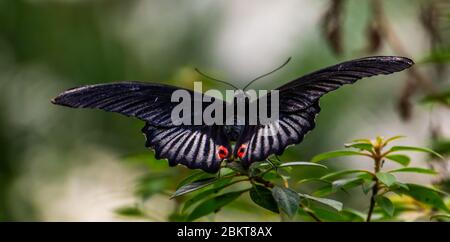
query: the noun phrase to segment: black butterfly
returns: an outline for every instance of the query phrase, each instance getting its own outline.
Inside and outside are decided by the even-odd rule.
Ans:
[[[278,88],[279,94],[279,121],[277,126],[271,123],[263,125],[187,125],[174,125],[171,120],[171,111],[178,104],[170,101],[172,93],[183,88],[160,84],[133,82],[126,82],[92,85],[67,90],[53,99],[51,103],[76,108],[96,108],[138,118],[146,122],[145,126],[142,131],[146,137],[146,147],[154,149],[157,159],[167,158],[171,167],[181,163],[192,169],[199,168],[207,172],[213,173],[219,171],[222,161],[239,159],[244,167],[248,167],[252,162],[263,161],[273,154],[280,155],[287,146],[300,143],[307,132],[314,128],[316,115],[320,112],[319,101],[321,96],[340,87],[345,84],[351,84],[362,78],[383,74],[389,74],[401,71],[412,66],[414,62],[408,58],[387,56],[385,57],[369,57],[345,62],[317,71],[294,80]],[[276,135],[272,136],[264,135],[276,128]],[[230,142],[236,142],[233,151]],[[209,103],[202,103],[204,109]],[[188,90],[192,95],[193,91]]]

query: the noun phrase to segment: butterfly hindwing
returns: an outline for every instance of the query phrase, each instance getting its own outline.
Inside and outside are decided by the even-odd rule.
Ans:
[[[247,125],[244,129],[240,138],[236,144],[234,154],[234,156],[240,158],[244,166],[247,167],[253,162],[266,160],[271,154],[281,155],[287,146],[300,143],[306,134],[315,127],[315,117],[321,111],[318,102],[317,102],[305,110],[297,112],[292,112],[288,113],[284,112],[280,112],[279,116],[279,120],[263,125]]]
[[[174,166],[178,164],[182,164],[192,169],[201,169],[208,172],[214,173],[218,171],[223,160],[227,158],[231,155],[231,149],[225,133],[222,126],[177,126],[165,128],[153,126],[147,123],[142,130],[146,138],[146,147],[154,149],[156,159],[168,159],[170,166]]]

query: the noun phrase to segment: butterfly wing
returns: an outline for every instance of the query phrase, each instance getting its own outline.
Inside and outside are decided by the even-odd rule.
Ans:
[[[86,86],[70,89],[60,94],[52,100],[52,103],[75,108],[92,108],[119,113],[123,115],[137,118],[157,126],[172,126],[171,115],[172,110],[178,104],[175,102],[171,102],[171,97],[172,93],[178,90],[185,90],[192,94],[194,93],[189,90],[167,85],[151,83],[133,82],[116,82],[118,83],[99,84]]]
[[[171,101],[172,93],[178,90],[187,90],[193,98],[194,91],[161,84],[133,82],[120,82],[116,83],[92,85],[66,90],[51,101],[55,104],[76,108],[95,108],[137,118],[147,122],[142,131],[146,138],[146,146],[155,150],[157,159],[163,158],[168,159],[170,165],[182,164],[193,169],[199,168],[209,172],[219,171],[221,162],[232,154],[227,137],[221,126],[193,125],[173,125],[171,118],[171,112],[178,103]],[[211,102],[202,102],[203,110],[206,106],[213,102],[215,98],[211,98]]]
[[[220,165],[225,158],[229,157],[231,150],[229,143],[222,126],[177,126],[166,128],[155,127],[147,123],[142,131],[146,137],[146,147],[154,149],[156,158],[159,159],[163,158],[168,159],[170,167],[178,164],[182,164],[192,169],[201,169],[207,172],[214,173],[220,169]]]
[[[237,142],[235,147],[234,156],[240,158],[243,166],[247,167],[252,163],[258,161],[262,161],[268,158],[271,154],[281,155],[287,146],[300,143],[306,134],[315,127],[315,119],[320,110],[318,102],[317,102],[304,110],[290,113],[280,112],[279,119],[264,125],[249,125],[245,126],[240,138]]]
[[[286,84],[278,88],[280,97],[280,109],[287,112],[291,112],[305,109],[314,104],[320,97],[329,92],[335,90],[345,84],[352,84],[362,78],[378,75],[386,75],[401,71],[412,66],[414,62],[408,58],[392,56],[377,56],[358,59],[345,62],[329,67],[320,70],[301,77]]]
[[[240,158],[245,166],[249,166],[252,162],[264,160],[273,154],[280,155],[288,145],[296,144],[300,143],[307,132],[313,129],[315,125],[314,120],[316,115],[320,112],[319,101],[320,97],[329,92],[335,90],[345,84],[351,84],[364,77],[369,77],[381,74],[389,74],[403,70],[410,67],[414,64],[411,59],[400,57],[370,57],[349,61],[317,71],[294,80],[278,88],[279,92],[279,120],[272,122],[267,125],[249,125],[245,127],[235,147],[234,156]],[[268,98],[270,104],[270,94]]]

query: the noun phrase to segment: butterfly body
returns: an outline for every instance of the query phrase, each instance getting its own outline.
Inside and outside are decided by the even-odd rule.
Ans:
[[[233,121],[232,123],[216,124],[197,123],[181,124],[174,123],[172,113],[179,103],[173,101],[172,95],[176,92],[181,90],[192,96],[201,96],[200,100],[194,98],[190,103],[198,110],[193,109],[191,121],[207,109],[217,99],[185,89],[167,85],[150,83],[126,82],[92,85],[67,90],[53,99],[51,103],[76,108],[95,108],[118,113],[145,121],[145,125],[142,131],[146,138],[146,147],[154,149],[156,159],[168,159],[170,167],[181,163],[191,169],[201,169],[207,172],[215,173],[219,170],[222,162],[226,160],[237,160],[245,167],[249,167],[251,163],[265,160],[271,155],[281,155],[288,146],[300,143],[306,134],[315,127],[315,119],[320,111],[319,100],[323,95],[340,87],[345,84],[351,84],[362,78],[382,74],[386,75],[406,69],[413,65],[413,61],[407,58],[390,56],[370,57],[349,61],[317,71],[294,80],[276,89],[279,98],[278,115],[276,119],[264,123],[259,120],[260,113],[256,113],[257,122],[250,122],[251,115],[250,106],[259,100],[253,100],[243,91],[237,92],[231,103],[223,102],[223,116]],[[238,116],[238,104],[243,101],[245,108],[244,115]],[[276,96],[269,92],[265,97],[269,104]],[[234,109],[234,113],[229,117],[225,111],[230,108]]]

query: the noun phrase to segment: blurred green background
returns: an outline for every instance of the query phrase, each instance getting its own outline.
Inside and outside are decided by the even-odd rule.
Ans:
[[[167,199],[179,180],[191,172],[183,167],[169,168],[165,160],[156,161],[151,151],[146,150],[140,129],[144,124],[140,121],[96,110],[75,110],[52,105],[49,100],[65,89],[81,85],[126,80],[136,80],[167,83],[187,87],[200,78],[194,71],[195,67],[242,87],[247,81],[278,66],[289,56],[293,58],[287,67],[253,85],[255,89],[275,88],[303,74],[344,60],[370,55],[365,49],[370,35],[366,30],[373,9],[369,1],[349,0],[345,3],[341,34],[343,52],[340,56],[335,54],[323,34],[322,21],[331,1],[301,0],[266,1],[248,0],[188,0],[0,0],[0,220],[15,221],[105,221],[138,220],[164,221],[173,220],[173,212],[177,207],[177,201]],[[430,138],[430,123],[441,123],[441,133],[449,135],[450,130],[448,109],[431,109],[423,105],[415,105],[409,121],[403,121],[396,107],[409,74],[404,72],[393,75],[367,79],[329,94],[321,102],[322,111],[317,120],[317,125],[302,144],[290,148],[282,158],[288,160],[306,160],[317,153],[340,148],[349,140],[365,137],[407,135],[406,144],[427,146]],[[409,57],[419,61],[430,54],[430,35],[420,22],[421,5],[428,1],[395,0],[383,2],[386,15]],[[217,215],[215,221],[277,221],[278,217],[250,204],[247,197],[243,197]],[[147,217],[128,218],[113,212],[118,208],[137,203],[147,211]],[[346,201],[346,205],[362,210],[366,209],[368,198],[361,194],[354,197],[343,194],[340,199]],[[371,167],[370,163],[348,159],[340,163],[327,164],[361,168]],[[399,55],[398,50],[385,43],[373,54],[380,55]],[[414,67],[421,70],[435,82],[439,81],[431,75],[432,64],[420,64]],[[318,170],[306,168],[297,172],[298,178],[311,176]],[[430,177],[403,177],[426,185],[431,182]],[[418,166],[424,165],[424,156],[418,155],[414,159]],[[226,86],[208,82],[208,87],[225,90]],[[448,78],[444,76],[439,85],[448,87]],[[411,101],[416,103],[420,94]],[[431,118],[432,112],[439,113]]]

